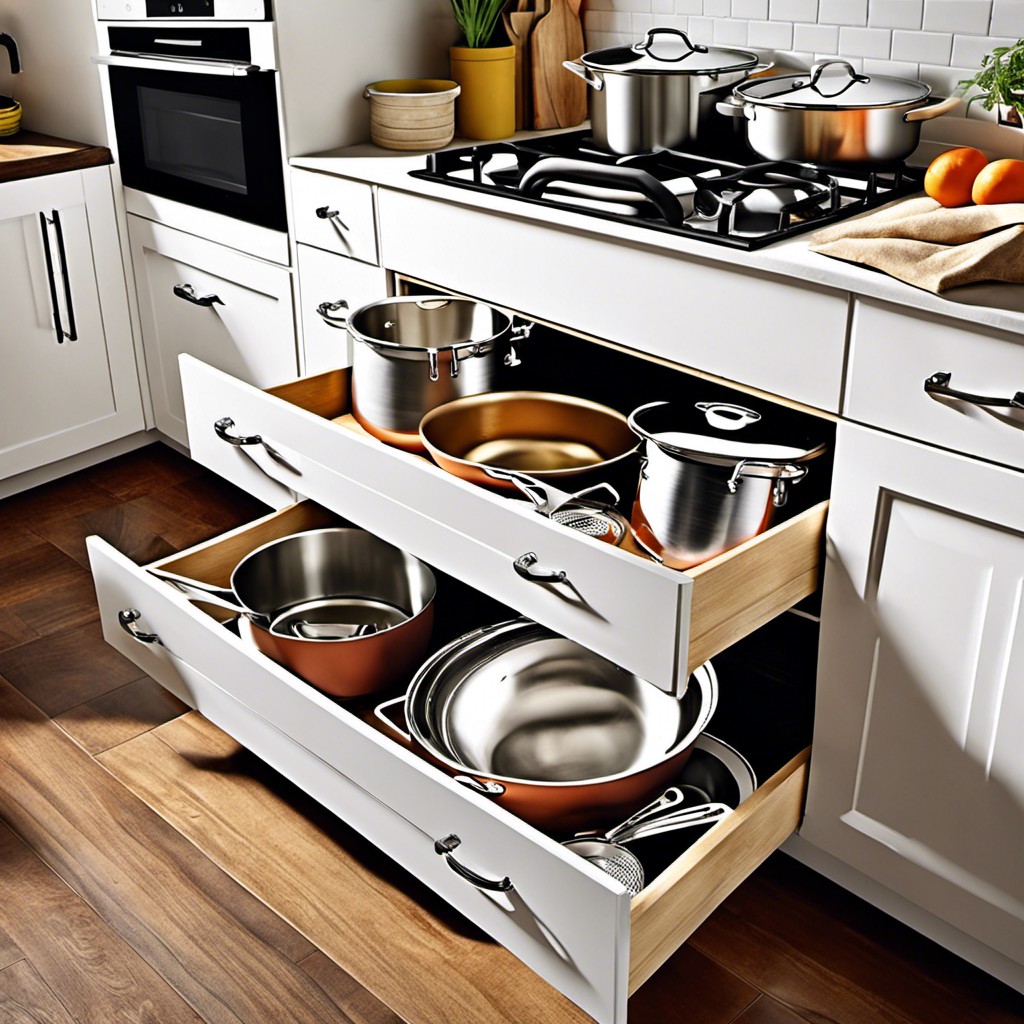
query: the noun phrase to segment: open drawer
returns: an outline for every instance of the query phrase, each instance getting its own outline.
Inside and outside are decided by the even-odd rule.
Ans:
[[[356,712],[329,698],[265,656],[214,617],[94,536],[88,545],[106,639],[132,661],[340,816],[603,1024],[623,1024],[627,999],[671,954],[727,894],[798,827],[805,790],[808,750],[779,765],[802,745],[803,731],[773,765],[765,783],[732,814],[669,863],[632,902],[620,884],[542,833],[459,784],[367,724]],[[325,509],[303,502],[155,564],[222,586],[241,557],[271,539],[336,522]],[[510,878],[514,887],[509,893],[485,892],[455,873],[435,849],[435,841],[454,833],[462,840],[456,857],[481,876]],[[443,576],[438,602],[462,600],[449,618],[465,631],[482,623],[475,618],[490,602]],[[751,690],[768,694],[780,718],[787,713],[774,688],[759,684]],[[735,699],[741,717],[763,722],[764,714]],[[118,614],[133,608],[135,621],[122,625]],[[722,707],[730,700],[724,683]]]
[[[669,569],[643,556],[560,526],[537,514],[529,503],[495,494],[446,473],[425,459],[390,447],[364,433],[350,416],[350,370],[337,370],[262,391],[187,356],[180,357],[192,458],[275,507],[293,500],[293,492],[312,499],[535,620],[601,654],[669,692],[680,693],[691,670],[816,590],[827,501],[821,501],[754,539],[684,573]],[[530,552],[540,567],[565,572],[565,583],[538,582],[516,572],[516,562]],[[265,441],[238,447],[217,434],[213,425],[230,419],[232,434]]]

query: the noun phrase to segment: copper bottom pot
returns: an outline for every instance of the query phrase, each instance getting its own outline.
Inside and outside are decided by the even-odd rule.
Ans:
[[[465,784],[525,820],[552,833],[568,833],[620,820],[677,777],[717,705],[717,681],[710,662],[695,671],[683,698],[677,699],[576,644],[530,621],[516,620],[487,627],[456,640],[427,661],[417,673],[403,702],[411,747]],[[377,714],[394,730],[383,714],[383,704]]]
[[[296,533],[261,546],[242,559],[232,573],[229,588],[221,588],[160,570],[150,571],[195,601],[228,608],[247,617],[252,622],[252,639],[259,650],[326,693],[338,697],[354,697],[384,690],[407,679],[427,653],[432,629],[436,583],[432,571],[419,560],[361,529],[330,528]]]

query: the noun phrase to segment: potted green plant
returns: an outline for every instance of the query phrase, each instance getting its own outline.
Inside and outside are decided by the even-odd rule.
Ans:
[[[1021,127],[1024,116],[1024,38],[1009,46],[996,47],[983,58],[981,69],[971,78],[960,81],[959,88],[965,92],[974,89],[979,91],[968,99],[968,105],[978,101],[986,111],[998,108],[999,123]]]
[[[515,47],[506,42],[499,27],[501,11],[506,0],[451,0],[453,14],[464,38],[464,45],[453,46],[450,51],[451,76],[462,88],[456,103],[456,122],[458,134],[467,138],[483,140],[504,138],[513,134],[515,129]]]

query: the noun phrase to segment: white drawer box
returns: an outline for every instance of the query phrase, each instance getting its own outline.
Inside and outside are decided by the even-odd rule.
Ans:
[[[1018,468],[1024,468],[1024,410],[986,409],[958,400],[927,395],[923,383],[937,373],[951,373],[948,387],[981,396],[1008,398],[1024,390],[1024,337],[980,327],[966,326],[924,314],[910,314],[900,308],[868,300],[856,300],[854,308],[851,358],[845,407],[845,417],[916,439]]]
[[[180,367],[185,385],[192,458],[277,508],[293,499],[293,489],[534,619],[600,653],[669,692],[680,692],[694,668],[813,592],[817,588],[820,547],[827,502],[812,507],[758,537],[688,571],[680,572],[551,522],[535,513],[528,503],[503,497],[447,474],[427,460],[384,445],[356,427],[349,414],[349,370],[340,370],[262,391],[185,356]],[[525,553],[535,553],[541,566],[566,572],[565,584],[536,583],[517,574],[513,564]],[[292,468],[271,457],[259,444],[239,448],[217,437],[213,424],[230,417],[236,435],[261,436]]]
[[[515,309],[534,318],[597,337],[831,412],[839,411],[846,346],[849,299],[844,293],[743,268],[593,240],[562,228],[550,228],[380,188],[378,198],[383,264],[389,270]]]
[[[371,186],[328,175],[293,169],[291,176],[294,223],[297,241],[372,264],[379,263],[374,212],[373,190]]]
[[[603,1024],[624,1024],[627,996],[656,970],[728,893],[796,829],[806,786],[807,751],[772,776],[733,815],[704,835],[632,901],[618,883],[540,832],[457,783],[263,655],[177,592],[94,536],[88,541],[105,638],[119,651],[347,821]],[[156,564],[175,572],[222,584],[240,558],[266,541],[331,521],[323,509],[302,503]],[[511,894],[485,893],[455,874],[435,851],[434,841],[455,832],[462,840],[458,856],[480,874],[513,880]],[[159,637],[159,643],[139,642],[119,624],[119,611],[138,611],[137,628]]]
[[[352,364],[352,342],[345,325],[346,314],[387,295],[386,272],[381,268],[321,250],[301,243],[298,247],[298,283],[304,359],[304,374],[311,375]],[[319,311],[324,304],[338,308]],[[325,316],[337,321],[330,324]]]

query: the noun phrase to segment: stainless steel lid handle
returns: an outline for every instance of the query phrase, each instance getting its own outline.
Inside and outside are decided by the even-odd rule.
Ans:
[[[522,578],[531,582],[540,584],[563,583],[567,582],[568,577],[564,571],[547,569],[539,565],[539,558],[535,552],[526,552],[514,561],[513,566],[517,574]]]
[[[119,611],[118,616],[118,622],[121,628],[137,642],[149,645],[162,645],[160,638],[157,634],[143,631],[138,628],[137,623],[142,614],[136,609],[130,608]]]
[[[343,299],[332,301],[324,301],[318,305],[316,311],[327,326],[335,329],[346,330],[348,326],[348,319],[347,314],[350,308],[348,302]],[[345,316],[331,316],[330,314],[345,309]]]
[[[461,839],[454,833],[434,842],[434,847],[437,854],[444,857],[448,865],[454,872],[477,888],[485,891],[506,892],[513,890],[514,886],[509,877],[494,879],[483,876],[462,864],[452,856],[452,851],[461,846]]]
[[[683,31],[678,29],[665,27],[656,27],[649,30],[642,41],[632,45],[631,49],[637,53],[645,53],[653,59],[667,63],[677,63],[685,59],[695,52],[700,53],[708,53],[708,46],[692,43],[687,34]],[[675,57],[662,57],[653,52],[653,43],[658,35],[672,35],[681,39],[688,48],[687,52]]]
[[[953,375],[949,372],[938,372],[929,377],[924,383],[924,389],[926,393],[942,398],[947,398],[984,408],[1011,408],[1024,409],[1024,391],[1019,391],[1009,398],[985,396],[957,390],[949,387]]]
[[[871,76],[861,74],[847,61],[840,59],[832,59],[812,64],[807,85],[820,95],[831,98],[839,96],[856,84],[871,82]],[[849,79],[837,91],[829,93],[822,92],[818,85],[819,80],[826,69],[832,66],[840,66],[847,72]]]

